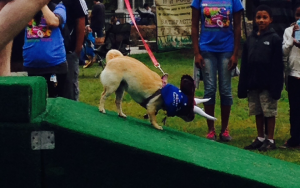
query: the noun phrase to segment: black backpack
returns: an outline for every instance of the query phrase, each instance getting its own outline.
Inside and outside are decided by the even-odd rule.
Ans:
[[[59,27],[61,31],[62,36],[64,40],[64,44],[66,52],[70,51],[69,50],[69,46],[71,39],[70,31],[67,24],[65,24],[63,28],[62,28],[61,24]]]

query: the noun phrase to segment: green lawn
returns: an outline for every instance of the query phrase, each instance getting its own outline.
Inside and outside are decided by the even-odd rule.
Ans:
[[[223,143],[242,148],[250,143],[257,135],[254,116],[248,116],[248,104],[246,99],[240,100],[237,96],[237,92],[238,76],[232,79],[232,89],[234,104],[233,104],[230,118],[229,127],[230,133],[233,138],[233,140],[228,143]],[[179,87],[181,75],[188,74],[192,75],[193,69],[193,59],[192,50],[181,50],[183,51],[178,51],[162,53],[154,53],[163,70],[169,74],[169,83]],[[99,77],[95,78],[95,74],[101,72],[102,69],[95,63],[92,67],[85,69],[80,68],[80,75],[79,79],[80,83],[80,101],[94,106],[98,106],[102,90],[102,86]],[[288,96],[286,91],[284,90],[278,104],[278,115],[276,121],[275,139],[278,146],[282,145],[289,136],[289,115]],[[207,127],[205,118],[197,115],[193,122],[187,123],[176,117],[168,118],[165,126],[202,137],[206,136],[208,128]],[[132,100],[130,96],[126,93],[124,96],[122,108],[126,115],[141,119],[146,112],[146,110]],[[261,154],[295,163],[300,164],[300,150],[289,150],[277,149],[277,150],[266,152]],[[131,56],[143,62],[151,69],[161,75],[161,72],[153,66],[148,54],[131,55]],[[218,135],[221,128],[220,105],[219,94],[216,105],[215,116],[218,120],[215,122],[216,132]],[[106,102],[106,109],[112,111],[116,111],[114,100],[115,96],[110,96]],[[204,93],[203,88],[203,82],[201,82],[200,87],[196,92],[196,97],[202,98]],[[163,111],[160,111],[157,117],[160,125],[165,116]]]

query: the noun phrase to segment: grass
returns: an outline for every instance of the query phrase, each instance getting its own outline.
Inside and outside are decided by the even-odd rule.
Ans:
[[[233,140],[225,144],[231,145],[237,147],[242,148],[250,143],[257,135],[255,123],[255,116],[248,116],[248,103],[246,99],[238,99],[237,94],[238,77],[234,77],[232,81],[232,91],[234,103],[233,105],[229,122],[229,129]],[[168,83],[178,86],[180,85],[180,79],[183,74],[193,75],[193,59],[192,50],[180,50],[182,51],[177,51],[154,54],[164,71],[169,74]],[[99,77],[95,78],[95,74],[101,72],[102,69],[96,64],[91,67],[86,69],[80,68],[79,82],[80,88],[80,101],[94,106],[98,106],[102,90],[102,86]],[[278,104],[278,115],[276,119],[275,139],[277,147],[281,145],[289,138],[289,109],[287,92],[284,90]],[[165,126],[167,126],[177,130],[196,135],[200,137],[205,137],[207,133],[208,127],[207,129],[206,119],[200,116],[196,116],[193,122],[186,123],[178,117],[168,118]],[[122,109],[125,114],[142,120],[146,110],[132,100],[130,96],[126,93],[124,94]],[[277,149],[277,150],[265,152],[261,154],[298,164],[300,164],[300,150],[289,150]],[[138,54],[136,55],[131,55],[131,57],[135,58],[146,64],[150,69],[161,75],[161,72],[153,66],[152,62],[147,54]],[[215,121],[216,133],[220,133],[221,125],[220,103],[219,94],[217,94],[217,101],[215,109],[215,117],[219,120]],[[106,110],[112,111],[116,111],[115,103],[114,102],[115,96],[113,95],[107,99],[105,106]],[[196,97],[202,98],[204,94],[203,87],[203,82],[200,83],[200,88],[196,90]],[[157,118],[160,125],[162,125],[161,121],[165,117],[165,113],[161,110],[158,114]],[[203,108],[203,105],[199,106]]]

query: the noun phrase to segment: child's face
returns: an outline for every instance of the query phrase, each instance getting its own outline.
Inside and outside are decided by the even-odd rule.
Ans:
[[[270,18],[270,16],[267,11],[258,11],[256,14],[256,18],[255,18],[257,26],[258,26],[259,30],[259,32],[264,31],[266,31],[269,27],[269,26],[272,22],[272,18]]]
[[[295,19],[298,20],[300,19],[300,8],[299,6],[296,10],[295,15]]]

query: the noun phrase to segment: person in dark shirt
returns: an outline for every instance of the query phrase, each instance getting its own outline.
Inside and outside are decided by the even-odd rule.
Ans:
[[[277,114],[277,102],[280,98],[283,87],[283,73],[284,71],[282,47],[282,41],[273,28],[269,28],[272,21],[272,13],[271,8],[265,5],[260,5],[256,10],[256,14],[255,21],[258,27],[252,33],[244,44],[242,58],[240,77],[238,87],[238,98],[246,98],[248,95],[249,107],[249,115],[256,115],[256,124],[258,136],[251,145],[244,147],[244,149],[251,150],[267,151],[276,148],[274,137],[275,121],[275,117]],[[268,130],[268,140],[264,136],[264,122],[267,118]]]
[[[273,16],[273,20],[270,26],[274,29],[281,39],[283,39],[283,35],[286,28],[290,26],[290,24],[294,22],[294,15],[293,11],[296,4],[300,3],[300,0],[253,0],[253,6],[254,10],[260,5],[266,5],[270,7],[272,11]],[[265,135],[268,135],[267,120],[266,118],[265,121]],[[254,21],[253,28],[253,30],[257,30],[257,26]],[[283,56],[283,60],[286,64],[288,58],[284,57]],[[253,18],[255,13],[256,12],[253,12]]]
[[[84,39],[85,19],[86,15],[88,15],[88,9],[85,0],[62,0],[63,4],[64,4],[66,8],[67,20],[67,26],[69,30],[71,35],[70,42],[67,49],[66,48],[67,56],[68,68],[68,72],[65,85],[63,97],[73,100],[78,101],[79,99],[79,87],[78,83],[79,69],[79,59]],[[51,0],[58,4],[61,0]]]
[[[259,5],[266,5],[270,7],[272,11],[273,16],[273,20],[270,26],[270,27],[274,29],[281,39],[283,38],[283,35],[286,28],[290,26],[290,24],[294,22],[294,15],[293,11],[296,4],[300,3],[300,0],[253,0],[254,11]],[[253,25],[254,30],[256,30],[258,25],[254,24]]]
[[[104,26],[105,22],[105,8],[104,4],[97,0],[92,2],[94,3],[94,5],[90,16],[91,24],[90,28],[91,27],[93,34],[94,38],[95,36],[95,32],[99,38],[104,36],[103,31]]]

